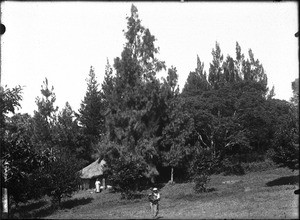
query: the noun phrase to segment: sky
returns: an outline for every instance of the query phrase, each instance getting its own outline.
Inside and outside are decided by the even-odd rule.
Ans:
[[[234,58],[236,42],[241,46],[242,51],[248,59],[248,49],[252,49],[255,58],[262,63],[268,78],[268,88],[275,87],[275,98],[289,100],[292,96],[291,82],[299,77],[299,44],[295,34],[298,30],[298,5],[297,1],[283,2],[158,2],[83,2],[79,1],[69,2],[31,2],[9,1],[1,3],[1,21],[6,27],[5,34],[1,36],[1,85],[11,88],[18,85],[23,86],[23,99],[21,103],[22,108],[16,112],[33,114],[37,107],[35,103],[36,96],[41,96],[41,86],[46,76],[50,86],[54,86],[54,91],[56,95],[56,104],[60,111],[68,100],[73,110],[78,111],[87,89],[86,79],[89,73],[90,66],[94,67],[96,76],[100,86],[103,81],[107,59],[113,65],[113,59],[121,55],[125,39],[122,30],[126,29],[126,16],[129,16],[132,3],[136,6],[143,26],[149,29],[156,39],[156,46],[160,47],[159,59],[165,61],[167,68],[174,66],[177,70],[180,90],[184,86],[189,72],[196,68],[197,55],[204,64],[204,68],[208,74],[209,65],[212,60],[212,51],[217,41],[225,58],[228,54]],[[166,72],[157,73],[158,78],[166,76]]]

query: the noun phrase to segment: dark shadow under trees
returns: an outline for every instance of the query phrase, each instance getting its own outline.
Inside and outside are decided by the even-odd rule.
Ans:
[[[10,218],[16,219],[33,218],[40,218],[48,216],[52,214],[56,211],[58,210],[58,209],[46,201],[37,201],[27,204],[21,205],[17,208],[12,209],[10,214]],[[61,208],[59,209],[71,209],[78,206],[85,205],[89,203],[94,199],[92,198],[77,198],[75,199],[69,199],[61,203]]]
[[[270,181],[265,184],[269,187],[276,186],[287,185],[291,185],[299,183],[299,175],[293,175],[291,176],[281,177],[271,181]]]
[[[63,209],[71,209],[78,206],[85,205],[89,203],[94,199],[92,198],[75,198],[77,199],[72,199],[62,202],[61,207]]]

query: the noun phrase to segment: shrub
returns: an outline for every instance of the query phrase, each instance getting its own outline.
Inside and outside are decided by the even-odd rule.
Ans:
[[[209,175],[213,174],[215,171],[217,159],[213,156],[213,153],[211,149],[206,149],[199,147],[195,153],[194,152],[194,157],[192,161],[191,162],[189,171],[193,181],[195,182],[195,186],[194,188],[197,193],[204,192],[208,191],[207,190],[207,184],[210,180]]]
[[[242,163],[242,166],[245,172],[255,172],[267,170],[274,167],[275,165],[273,161],[266,159],[265,161],[257,162],[246,163]]]
[[[283,167],[287,167],[292,170],[299,169],[299,144],[292,144],[294,143],[284,146],[278,146],[273,149],[268,150],[268,154],[276,164]]]
[[[241,164],[238,160],[238,159],[233,156],[229,157],[229,156],[225,158],[221,161],[221,166],[219,171],[223,172],[224,175],[244,175],[245,173],[245,172],[242,165]]]
[[[210,179],[207,174],[203,174],[201,175],[197,175],[194,179],[195,184],[194,189],[197,193],[199,193],[206,192],[207,190],[207,183],[208,183]]]

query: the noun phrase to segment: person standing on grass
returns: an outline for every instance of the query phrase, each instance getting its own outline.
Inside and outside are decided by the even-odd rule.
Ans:
[[[101,183],[97,177],[95,184],[96,188],[96,193],[99,193],[100,191],[100,185]]]
[[[157,216],[159,212],[159,207],[160,193],[159,193],[157,188],[153,188],[151,194],[149,194],[149,198],[148,196],[150,202],[151,214],[153,217],[157,217]]]

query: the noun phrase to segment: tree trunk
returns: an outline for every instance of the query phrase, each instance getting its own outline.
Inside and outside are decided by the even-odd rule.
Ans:
[[[58,208],[61,209],[61,196],[59,196],[58,199]]]
[[[9,214],[9,210],[8,197],[8,189],[6,188],[2,188],[2,210],[1,217],[3,217],[3,219],[6,218],[8,218]],[[17,205],[19,203],[16,203],[16,207]]]
[[[175,168],[171,167],[171,176],[170,183],[173,183],[173,175],[174,169]]]
[[[105,179],[104,177],[102,181],[103,183],[103,189],[106,189]]]

